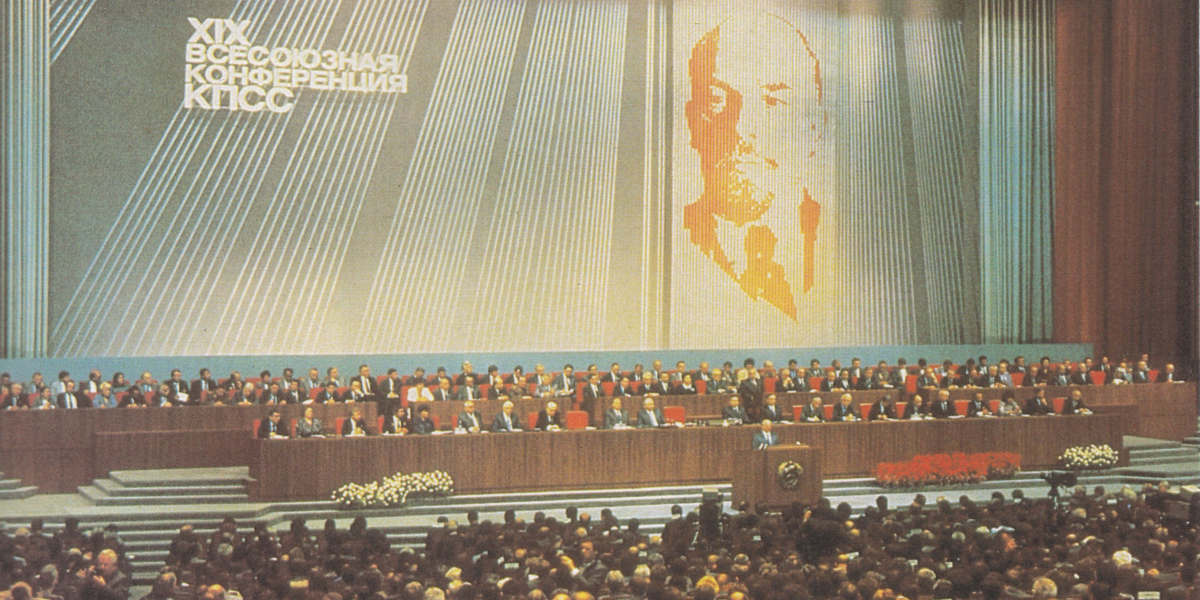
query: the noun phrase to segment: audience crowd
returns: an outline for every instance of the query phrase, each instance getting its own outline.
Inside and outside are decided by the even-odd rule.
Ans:
[[[321,531],[311,531],[300,518],[278,534],[259,524],[246,533],[230,518],[208,537],[185,525],[171,543],[166,563],[145,600],[242,598],[249,600],[618,599],[777,599],[836,598],[844,600],[963,598],[1141,598],[1148,591],[1165,600],[1196,598],[1199,537],[1195,501],[1188,516],[1166,508],[1172,497],[1164,486],[1137,491],[1075,488],[1060,500],[1027,498],[1017,489],[1008,498],[996,491],[988,502],[938,500],[930,505],[919,494],[908,507],[890,508],[885,497],[856,517],[847,504],[794,505],[780,513],[743,508],[726,515],[711,501],[686,515],[676,506],[661,535],[646,535],[635,518],[621,524],[607,508],[596,518],[568,507],[562,520],[539,512],[527,523],[508,510],[501,522],[481,521],[473,511],[461,524],[443,517],[427,533],[423,550],[396,549],[360,516],[344,532],[328,520]],[[121,548],[112,531],[85,536],[69,525],[64,531],[48,536],[36,527],[0,535],[0,584],[14,600],[41,598],[125,600],[129,578],[118,569]]]

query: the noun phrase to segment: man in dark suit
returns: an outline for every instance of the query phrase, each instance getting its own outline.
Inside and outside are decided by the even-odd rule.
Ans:
[[[936,418],[947,418],[955,414],[953,406],[949,399],[949,391],[943,389],[938,391],[936,398],[931,404],[929,408],[929,414]]]
[[[85,394],[76,391],[74,381],[68,379],[64,383],[65,389],[63,393],[59,394],[57,401],[58,406],[65,409],[84,408],[90,408],[92,405],[90,398]]]
[[[28,408],[28,404],[23,384],[16,382],[10,384],[8,397],[5,400],[4,408],[10,410]]]
[[[1186,380],[1176,372],[1176,366],[1172,363],[1165,364],[1163,372],[1159,375],[1159,381],[1165,383],[1178,383],[1183,382]]]
[[[600,380],[600,375],[597,373],[589,376],[588,382],[583,389],[582,398],[580,409],[586,412],[590,417],[593,413],[594,408],[599,404],[603,395],[603,390]]]
[[[167,382],[173,402],[178,404],[189,403],[190,398],[190,383],[182,377],[182,372],[178,369],[173,369],[170,373],[170,377]]]
[[[352,412],[351,416],[344,421],[342,425],[341,436],[365,436],[370,435],[370,431],[367,426],[366,420],[363,416],[361,408],[355,407]]]
[[[260,424],[257,434],[258,439],[270,439],[287,438],[286,434],[280,424],[281,415],[279,409],[273,409],[268,413],[268,418],[263,420]]]
[[[326,404],[330,404],[342,401],[338,394],[336,384],[332,382],[328,382],[324,384],[324,390],[319,393],[316,398],[316,403]]]
[[[491,430],[493,432],[515,432],[521,430],[519,416],[513,414],[514,405],[512,401],[505,401],[502,405],[501,410],[494,419]]]
[[[982,392],[975,392],[969,402],[967,408],[967,417],[979,417],[992,416],[990,409],[987,403],[984,399]]]
[[[415,386],[419,381],[428,385],[425,368],[421,367],[414,368],[414,373],[405,379],[405,386]]]
[[[758,420],[764,392],[763,382],[758,372],[752,363],[745,367],[747,374],[746,378],[739,382],[737,392],[740,398],[741,405],[749,419]]]
[[[670,373],[663,371],[657,375],[657,379],[653,381],[649,387],[650,392],[661,395],[669,395],[673,393],[674,384],[670,381]]]
[[[369,366],[365,364],[359,365],[358,374],[351,378],[351,387],[356,380],[365,400],[371,400],[375,399],[377,388],[377,383],[371,375]]]
[[[1035,394],[1027,403],[1024,413],[1028,415],[1040,416],[1043,415],[1054,415],[1053,407],[1046,397],[1046,393],[1044,388],[1039,388]]]
[[[802,409],[801,418],[801,422],[816,423],[826,421],[821,396],[815,393],[811,396],[809,404]]]
[[[805,373],[806,378],[824,378],[826,372],[821,368],[820,361],[816,359],[812,359],[810,362],[810,366]]]
[[[1064,403],[1062,410],[1062,415],[1071,415],[1075,414],[1084,415],[1089,415],[1093,413],[1086,405],[1082,396],[1082,390],[1079,388],[1073,388]]]
[[[825,373],[825,377],[821,380],[820,391],[827,392],[842,390],[841,383],[834,372],[830,371]]]
[[[614,384],[620,381],[623,376],[621,372],[619,363],[614,362],[610,366],[610,370],[605,373],[602,380],[614,383]]]
[[[852,402],[852,396],[848,393],[843,393],[840,397],[838,403],[834,405],[833,416],[833,421],[838,422],[850,422],[862,420]]]
[[[132,582],[119,568],[119,558],[116,551],[111,548],[106,548],[97,554],[95,569],[83,583],[78,593],[78,597],[102,600],[127,600],[129,596],[129,589]]]
[[[284,398],[283,394],[280,389],[279,383],[272,381],[261,393],[259,399],[259,404],[269,405],[278,404],[283,402]]]
[[[655,403],[653,397],[646,397],[643,401],[643,407],[638,416],[637,428],[653,428],[666,426],[666,422],[661,410],[655,407]]]
[[[190,387],[190,399],[192,403],[197,403],[202,402],[202,398],[217,388],[217,383],[211,376],[210,370],[206,368],[202,368],[199,372],[199,377],[191,382]]]
[[[1090,376],[1090,370],[1083,365],[1079,365],[1079,368],[1072,373],[1070,379],[1070,385],[1093,385]]]
[[[288,389],[283,392],[282,402],[288,404],[303,404],[307,398],[300,390],[300,381],[296,379],[292,379],[288,385]]]
[[[470,433],[476,433],[480,432],[483,426],[483,419],[481,414],[477,411],[473,400],[468,400],[464,403],[463,410],[458,416],[458,428]]]
[[[409,429],[411,433],[424,435],[433,433],[437,428],[431,416],[431,410],[430,406],[426,404],[422,404],[417,409],[418,416],[413,419]]]
[[[564,429],[564,424],[556,402],[548,402],[543,410],[539,411],[535,427],[538,431],[556,431]]]
[[[752,447],[756,450],[764,450],[769,447],[774,446],[778,444],[778,436],[772,432],[772,421],[769,419],[765,419],[761,422],[760,430],[756,432],[753,437]]]
[[[731,396],[727,402],[727,406],[723,407],[722,412],[722,417],[727,423],[738,424],[746,424],[750,422],[745,410],[740,405],[741,401],[739,396]]]
[[[784,416],[777,404],[777,398],[775,394],[770,394],[765,398],[761,416],[774,422],[784,421]]]
[[[931,389],[939,387],[939,382],[932,367],[926,369],[923,373],[918,376],[916,383],[917,388],[922,389]],[[947,379],[952,379],[952,374],[947,374],[943,377]]]
[[[1141,384],[1142,383],[1151,383],[1150,376],[1150,371],[1146,362],[1139,360],[1131,373],[1131,379],[1133,383]]]
[[[149,405],[155,407],[168,407],[175,406],[174,398],[170,390],[170,386],[165,382],[158,385],[157,389],[149,401]]]
[[[515,386],[520,385],[524,386],[528,383],[524,373],[523,369],[520,365],[516,365],[509,376],[505,378],[505,383],[511,384]]]
[[[628,377],[622,377],[617,384],[614,385],[612,389],[612,397],[633,396],[634,394],[634,389]]]
[[[869,410],[868,417],[869,421],[884,420],[893,420],[897,418],[896,408],[893,403],[890,395],[883,395],[874,402]]]
[[[627,419],[622,408],[622,398],[619,396],[612,398],[610,409],[606,410],[604,414],[604,420],[603,429],[623,428],[628,426]]]
[[[409,429],[409,418],[406,409],[397,403],[392,413],[385,417],[381,434],[398,435],[408,433]]]
[[[453,400],[454,397],[450,387],[450,380],[444,377],[439,380],[437,389],[432,390],[432,394],[435,402],[447,402]]]

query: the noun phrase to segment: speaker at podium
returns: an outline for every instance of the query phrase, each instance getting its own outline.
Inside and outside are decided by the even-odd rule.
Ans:
[[[822,494],[821,449],[799,444],[774,446],[761,450],[743,450],[737,454],[737,463],[742,467],[735,470],[732,483],[732,503],[735,507],[746,501],[752,508],[761,504],[771,509],[780,509],[794,503],[815,504]]]

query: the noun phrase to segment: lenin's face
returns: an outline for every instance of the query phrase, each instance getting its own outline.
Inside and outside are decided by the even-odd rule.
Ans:
[[[791,288],[801,288],[802,233],[815,235],[820,209],[802,178],[802,169],[814,156],[824,127],[824,113],[819,109],[823,93],[819,62],[801,32],[779,16],[761,13],[751,17],[728,19],[701,38],[693,48],[689,62],[690,96],[685,109],[693,149],[699,154],[704,186],[702,198],[685,208],[684,221],[692,242],[746,288],[745,276],[768,265],[783,268],[772,276],[783,279],[790,293],[770,292],[772,285],[756,285],[766,290],[746,290],[754,297],[761,297],[795,318]],[[811,274],[806,274],[804,290],[810,286]]]

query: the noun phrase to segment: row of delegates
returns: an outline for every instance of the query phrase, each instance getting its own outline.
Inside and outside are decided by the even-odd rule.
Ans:
[[[1087,407],[1080,389],[1072,389],[1069,396],[1064,400],[1060,413],[1056,413],[1044,389],[1039,389],[1023,408],[1011,392],[1004,394],[994,414],[981,392],[977,392],[967,401],[965,417],[1066,415],[1089,415],[1093,412]],[[913,396],[903,415],[904,420],[942,419],[959,415],[947,390],[939,390],[936,399],[926,404],[921,395]],[[841,395],[833,408],[831,422],[850,422],[863,420],[858,408],[852,404],[852,395],[848,393]],[[890,395],[884,395],[873,402],[868,411],[867,420],[898,420],[897,408]],[[813,395],[809,404],[803,407],[800,418],[801,422],[815,423],[827,421],[821,396]],[[774,405],[774,397],[768,396],[768,405]],[[787,420],[768,416],[771,421]],[[779,414],[777,410],[767,414]]]

